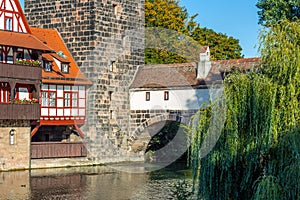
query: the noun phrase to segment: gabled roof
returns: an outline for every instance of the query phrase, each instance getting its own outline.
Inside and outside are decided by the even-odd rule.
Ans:
[[[196,69],[197,63],[193,62],[192,63],[172,64],[164,64],[150,65],[140,66],[137,72],[133,82],[131,85],[131,88],[157,88],[178,87],[187,86],[196,84]]]
[[[27,33],[30,33],[31,35],[31,31],[26,18],[20,3],[19,4],[19,0],[16,0],[14,1],[18,10],[20,14],[20,16],[23,22],[26,29]]]
[[[31,28],[32,34],[36,36],[40,40],[48,46],[52,48],[57,52],[62,52],[66,57],[61,57],[60,55],[52,53],[42,55],[49,61],[53,61],[52,72],[45,72],[43,69],[42,76],[42,83],[52,83],[75,84],[92,84],[81,72],[68,49],[63,41],[63,40],[59,33],[55,30],[36,28]],[[61,62],[65,62],[69,63],[69,73],[62,73],[59,67],[55,61],[54,62],[55,58]]]
[[[233,68],[237,68],[241,70],[248,70],[258,66],[260,62],[260,58],[247,58],[243,59],[225,60],[215,61],[211,61],[211,68],[206,78],[204,79],[197,79],[197,67],[198,63],[194,62],[177,64],[162,64],[141,66],[138,70],[130,88],[132,89],[143,88],[161,88],[184,87],[206,87],[212,84],[222,81],[224,72],[230,72]]]
[[[21,33],[8,31],[4,31],[0,30],[0,45],[18,47],[40,50],[46,52],[53,52],[53,50],[43,43],[33,35],[28,33]]]
[[[20,19],[23,23],[26,30],[22,30],[20,31],[26,32],[30,34],[31,34],[31,31],[25,16],[21,6],[19,2],[19,0],[14,0],[10,1],[2,0],[2,1],[0,0],[0,8],[1,12],[6,12],[10,14],[11,15],[16,15],[17,18],[22,18]],[[10,5],[7,5],[8,4]]]
[[[209,51],[209,46],[202,46],[200,50],[200,53],[205,53],[208,49]]]
[[[234,67],[238,68],[242,70],[249,70],[255,67],[257,67],[260,62],[261,59],[259,57],[255,57],[253,58],[233,59],[231,60],[222,60],[212,61],[212,62],[216,67],[217,68],[222,71],[227,71]]]

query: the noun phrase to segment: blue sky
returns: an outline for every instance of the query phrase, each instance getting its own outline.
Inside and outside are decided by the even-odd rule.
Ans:
[[[21,6],[24,7],[24,0],[20,0]]]
[[[260,56],[257,52],[259,29],[258,20],[257,9],[255,5],[257,1],[253,0],[228,0],[230,1],[222,0],[181,0],[179,5],[186,7],[190,15],[198,13],[197,21],[201,27],[206,27],[212,29],[217,32],[220,32],[238,39],[243,50],[242,53],[246,58]],[[24,0],[19,0],[22,5],[24,4]]]
[[[212,29],[217,32],[220,32],[238,39],[243,50],[242,53],[246,58],[260,56],[257,52],[259,30],[257,10],[256,5],[257,1],[253,0],[228,0],[230,1],[222,0],[181,0],[179,5],[186,7],[190,16],[191,15],[198,13],[196,20],[200,25],[202,27],[206,27]]]

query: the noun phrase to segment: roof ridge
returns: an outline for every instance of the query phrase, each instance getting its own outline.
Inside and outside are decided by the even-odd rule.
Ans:
[[[235,59],[223,60],[212,60],[212,62],[231,62],[236,61],[249,60],[253,60],[254,61],[259,60],[262,58],[260,57],[252,57],[248,58],[239,58]]]
[[[146,64],[140,67],[149,68],[158,67],[158,68],[163,66],[170,67],[183,67],[195,65],[197,62],[188,62],[184,63],[180,63],[164,64]]]

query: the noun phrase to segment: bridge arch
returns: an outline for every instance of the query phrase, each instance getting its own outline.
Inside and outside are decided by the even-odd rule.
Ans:
[[[163,113],[157,113],[153,116],[146,119],[135,129],[129,139],[128,144],[129,150],[132,152],[141,154],[145,155],[146,151],[151,140],[154,137],[164,128],[172,123],[176,122],[179,124],[188,125],[190,119],[192,115],[196,114],[196,111],[180,111],[167,111]],[[186,140],[182,142],[183,134],[182,130],[178,130],[178,133],[175,133],[174,137],[170,143],[172,143],[182,147],[183,148],[183,143],[185,143],[184,149],[182,151],[180,155],[180,148],[178,151],[179,155],[170,155],[169,158],[174,161],[176,160],[176,156],[180,156],[187,151],[187,147]],[[158,151],[162,154],[166,154],[172,150],[172,145],[167,145]]]

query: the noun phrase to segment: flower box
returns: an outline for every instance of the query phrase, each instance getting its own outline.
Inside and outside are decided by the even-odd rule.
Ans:
[[[39,100],[34,98],[30,99],[19,99],[15,98],[13,101],[14,104],[30,104],[39,103]]]
[[[39,67],[41,66],[41,62],[39,60],[25,59],[17,59],[16,62],[16,64],[24,65],[35,66],[35,67]]]

